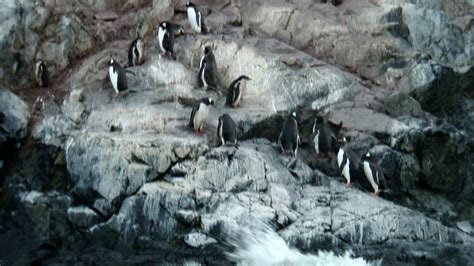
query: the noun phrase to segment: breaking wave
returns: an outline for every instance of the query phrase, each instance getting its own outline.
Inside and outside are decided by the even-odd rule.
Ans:
[[[290,248],[280,236],[267,225],[263,225],[253,228],[241,229],[238,236],[226,239],[232,250],[227,253],[227,258],[239,265],[288,265],[339,266],[343,265],[352,266],[381,265],[381,261],[369,262],[360,257],[354,258],[352,251],[347,251],[342,255],[338,255],[331,251],[320,251],[316,254],[304,254],[294,248]]]

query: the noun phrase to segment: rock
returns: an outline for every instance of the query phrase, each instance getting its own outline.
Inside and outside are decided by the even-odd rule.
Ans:
[[[102,218],[95,212],[91,209],[87,207],[83,206],[79,206],[77,207],[72,207],[68,208],[67,213],[68,220],[73,224],[78,227],[83,229],[88,228],[102,221]]]
[[[102,20],[107,21],[112,21],[118,18],[118,16],[115,12],[111,11],[103,11],[105,12],[98,13],[94,15],[94,19]]]
[[[204,234],[196,232],[195,232],[193,233],[192,233],[185,235],[184,240],[186,244],[192,247],[197,248],[201,248],[208,245],[213,244],[218,242],[214,239]]]
[[[468,221],[459,221],[461,222],[457,222],[456,225],[459,229],[468,234],[472,234],[473,232],[472,226],[470,222]]]
[[[72,201],[70,197],[59,193],[55,191],[44,193],[36,191],[31,191],[27,192],[25,191],[18,194],[18,201],[22,209],[21,210],[25,212],[28,218],[32,220],[33,226],[34,234],[41,239],[45,239],[64,236],[68,231],[67,216],[66,212]]]
[[[389,98],[386,103],[387,110],[391,116],[396,117],[400,116],[409,115],[415,117],[419,117],[424,113],[419,103],[415,99],[408,95],[403,93],[397,93]]]
[[[29,109],[27,105],[17,96],[5,88],[0,88],[0,150],[2,150],[0,157],[2,159],[7,159],[7,156],[13,148],[18,148],[21,140],[27,135],[27,128],[30,116]]]
[[[224,191],[227,192],[238,192],[246,190],[248,186],[249,186],[252,184],[253,180],[248,178],[240,177],[234,177],[227,181],[224,186]]]
[[[200,216],[197,212],[189,210],[180,210],[176,212],[175,215],[178,220],[179,221],[183,223],[191,226],[195,226],[199,224],[200,222]]]
[[[469,87],[474,81],[472,78],[474,70],[470,69],[464,73],[457,73],[451,68],[436,64],[425,63],[423,64],[415,64],[407,73],[404,78],[400,80],[398,85],[401,91],[411,94],[420,104],[423,109],[427,111],[436,113],[445,112],[449,112],[458,109],[462,103],[461,98],[465,89]]]
[[[381,18],[381,23],[389,23],[389,26],[387,26],[386,31],[393,35],[394,37],[401,38],[407,41],[410,34],[410,31],[408,27],[403,21],[403,17],[402,12],[403,12],[403,8],[399,6],[399,7],[392,8],[390,11]]]

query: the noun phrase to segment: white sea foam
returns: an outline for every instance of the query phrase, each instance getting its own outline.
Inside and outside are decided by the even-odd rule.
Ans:
[[[368,262],[362,258],[354,258],[352,251],[347,251],[342,255],[337,255],[330,251],[318,251],[317,254],[304,254],[294,248],[290,248],[282,238],[267,225],[263,225],[250,229],[242,229],[238,236],[227,240],[233,250],[227,253],[228,259],[240,265],[311,265],[316,266],[320,265],[329,266],[339,266],[343,265],[352,266],[381,265],[381,261],[372,262]]]

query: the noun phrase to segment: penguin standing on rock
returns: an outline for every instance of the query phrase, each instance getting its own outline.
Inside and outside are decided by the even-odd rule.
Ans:
[[[242,91],[245,86],[246,81],[250,80],[250,78],[244,75],[242,75],[231,83],[228,90],[226,100],[226,105],[231,106],[235,108],[239,106],[240,106],[241,97],[242,95]]]
[[[36,64],[35,75],[36,80],[39,86],[41,87],[45,87],[49,86],[49,72],[46,65],[42,60],[38,60]]]
[[[233,145],[237,147],[238,143],[238,130],[236,125],[232,118],[228,114],[224,114],[219,117],[218,122],[217,133],[217,137],[223,147],[225,144],[229,144]]]
[[[346,180],[346,186],[351,187],[356,178],[356,174],[359,170],[358,162],[358,158],[351,148],[346,145],[348,140],[344,137],[340,146],[337,153],[337,159],[338,171]]]
[[[186,5],[187,9],[187,13],[188,19],[191,25],[192,29],[198,33],[206,34],[208,31],[207,27],[206,27],[203,15],[199,7],[193,3],[189,2]]]
[[[323,117],[317,116],[315,123],[314,123],[312,132],[313,134],[313,146],[317,155],[322,154],[320,153],[328,154],[333,151],[333,144],[336,138],[327,124]]]
[[[217,66],[214,55],[212,51],[211,47],[207,46],[204,49],[204,54],[200,61],[200,67],[198,75],[198,79],[199,85],[202,88],[206,91],[208,88],[217,92],[218,92],[217,87]]]
[[[209,97],[210,98],[203,98],[197,102],[192,111],[189,123],[189,127],[193,128],[196,132],[203,133],[203,128],[206,120],[208,116],[209,110],[211,105],[214,105],[214,101],[213,99]]]
[[[168,55],[168,53],[171,57],[171,58],[175,60],[176,56],[174,52],[174,46],[175,32],[173,24],[167,21],[163,21],[162,23],[161,21],[158,31],[158,39],[160,48],[163,54]]]
[[[128,85],[125,71],[124,70],[120,65],[120,64],[113,59],[111,59],[108,64],[109,68],[109,77],[116,95],[120,95],[123,91],[124,92],[128,90]]]
[[[285,122],[281,132],[278,139],[278,143],[282,151],[282,153],[286,153],[291,151],[294,155],[296,157],[299,143],[300,145],[300,138],[299,134],[297,116],[295,111],[290,116]]]
[[[144,43],[142,39],[140,38],[136,38],[131,44],[129,48],[128,55],[128,66],[136,66],[142,64],[144,59]]]
[[[374,161],[370,154],[371,153],[367,153],[363,159],[363,168],[365,176],[374,190],[373,195],[377,197],[381,190],[382,191],[386,189],[386,183],[382,168]]]

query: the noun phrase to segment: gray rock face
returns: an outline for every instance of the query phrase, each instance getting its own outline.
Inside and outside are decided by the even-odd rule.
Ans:
[[[188,19],[174,10],[184,11],[185,1],[84,1],[74,4],[56,0],[37,8],[27,1],[21,14],[13,13],[17,3],[10,0],[8,8],[0,9],[0,18],[6,21],[0,33],[0,52],[12,48],[12,38],[23,44],[16,59],[20,64],[1,65],[0,74],[21,84],[27,83],[30,64],[38,56],[52,62],[52,74],[61,75],[51,93],[68,92],[59,106],[49,106],[32,129],[32,137],[37,143],[54,147],[62,153],[68,181],[62,192],[21,191],[17,198],[23,212],[33,221],[35,234],[48,239],[71,231],[71,244],[80,235],[95,245],[112,250],[146,250],[160,242],[203,251],[259,221],[267,222],[291,245],[312,252],[320,248],[357,250],[359,256],[377,257],[389,250],[414,250],[406,255],[407,264],[424,257],[436,261],[445,253],[455,249],[460,260],[473,258],[467,250],[474,245],[469,216],[464,217],[450,200],[460,200],[460,205],[472,201],[473,183],[471,118],[460,118],[463,110],[472,110],[472,56],[469,35],[473,27],[461,28],[457,19],[466,18],[439,1],[423,4],[410,1],[346,1],[338,6],[308,1],[243,1],[239,4],[203,2],[202,6],[211,30],[209,35],[187,35],[176,37],[176,61],[160,55],[155,30],[160,20],[171,19],[189,29]],[[340,182],[333,158],[316,158],[310,137],[316,113],[325,116],[331,126],[342,124],[342,134],[358,156],[370,151],[385,171],[390,190],[379,199],[354,188],[346,188]],[[138,34],[144,38],[146,44],[145,63],[128,69],[135,75],[128,75],[129,93],[115,98],[105,63],[112,57],[124,66],[129,44]],[[27,106],[9,92],[0,90],[0,106],[2,127],[17,141],[25,137],[29,116]],[[276,142],[285,118],[292,111],[298,112],[302,142],[296,160],[281,154]],[[211,46],[216,58],[220,94],[198,89],[196,77],[204,46]],[[218,116],[230,113],[241,133],[240,147],[217,147],[216,130]],[[211,109],[202,135],[187,127],[192,105],[201,97],[213,97],[216,103]],[[224,106],[226,89],[240,74],[249,76],[239,109]],[[421,188],[446,194],[423,194]],[[32,184],[35,176],[27,173],[26,181]],[[13,53],[0,53],[8,61]],[[424,210],[426,214],[398,205]]]
[[[8,90],[0,87],[0,150],[2,150],[2,154],[1,158],[5,159],[10,148],[17,145],[27,134],[27,128],[30,115],[28,106],[19,98],[14,94]]]

